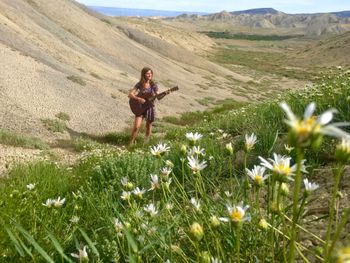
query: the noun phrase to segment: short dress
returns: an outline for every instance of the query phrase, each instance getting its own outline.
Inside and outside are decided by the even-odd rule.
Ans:
[[[135,87],[138,91],[137,97],[138,96],[142,96],[146,94],[150,94],[155,95],[157,92],[158,94],[158,85],[155,83],[151,86],[148,88],[143,90],[140,82],[136,84]],[[150,122],[154,122],[156,115],[155,107],[153,106],[146,110],[142,115],[136,116],[137,117],[141,117],[141,116]]]

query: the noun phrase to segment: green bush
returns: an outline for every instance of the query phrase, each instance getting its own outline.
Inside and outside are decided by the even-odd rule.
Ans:
[[[82,86],[86,86],[86,81],[85,83],[84,79],[79,76],[75,75],[69,75],[71,76],[67,76],[67,79]]]
[[[63,121],[54,119],[53,119],[46,118],[41,120],[46,126],[50,131],[63,133],[64,132],[66,131],[67,127],[65,123]]]
[[[57,118],[63,121],[70,121],[71,118],[70,117],[67,113],[61,112],[60,112],[54,116],[58,117]]]

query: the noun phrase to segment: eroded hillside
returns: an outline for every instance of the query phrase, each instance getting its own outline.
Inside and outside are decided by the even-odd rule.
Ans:
[[[1,88],[0,127],[46,138],[56,137],[44,127],[42,119],[54,119],[56,114],[60,112],[66,113],[72,118],[68,124],[73,131],[94,134],[120,130],[126,127],[132,116],[129,109],[126,93],[139,77],[140,68],[147,65],[155,69],[155,76],[162,90],[178,84],[181,90],[165,99],[159,106],[160,115],[168,115],[205,108],[197,101],[209,96],[216,100],[230,98],[239,100],[244,98],[234,94],[227,80],[232,79],[245,83],[252,79],[248,76],[244,76],[201,58],[196,54],[211,48],[212,42],[207,37],[184,32],[181,36],[179,30],[168,28],[165,35],[158,29],[146,30],[145,26],[139,26],[95,14],[75,2],[68,0],[60,1],[28,0],[2,0],[0,4],[0,43],[1,69],[0,84]]]

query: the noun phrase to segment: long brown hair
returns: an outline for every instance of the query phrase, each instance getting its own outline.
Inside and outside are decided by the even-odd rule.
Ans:
[[[152,69],[148,67],[144,67],[141,71],[141,74],[140,83],[143,88],[144,86],[147,81],[145,77],[145,74],[149,71],[151,71],[152,75],[153,78],[153,71]],[[150,83],[151,86],[155,85],[154,84],[154,82],[151,78]]]

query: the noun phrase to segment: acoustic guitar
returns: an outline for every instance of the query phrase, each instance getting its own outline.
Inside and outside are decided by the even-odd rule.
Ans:
[[[143,104],[138,101],[138,100],[131,98],[130,97],[129,103],[131,111],[136,115],[139,116],[145,113],[145,111],[155,105],[154,104],[155,99],[156,99],[160,100],[161,99],[165,96],[171,92],[175,91],[179,89],[178,86],[176,86],[172,88],[160,93],[156,95],[148,94],[143,95],[138,97],[142,98],[146,100]]]

